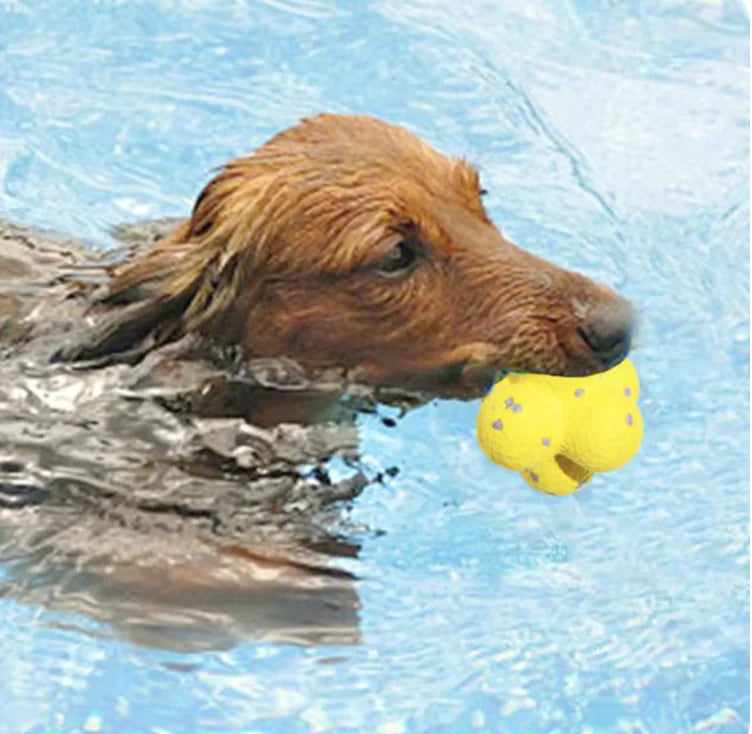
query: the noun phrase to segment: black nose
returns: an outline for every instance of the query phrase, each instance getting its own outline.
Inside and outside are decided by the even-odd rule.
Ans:
[[[630,305],[626,300],[619,298],[604,303],[588,314],[588,320],[579,330],[581,337],[599,361],[606,367],[611,367],[622,361],[629,351],[631,344],[635,320],[633,311]]]

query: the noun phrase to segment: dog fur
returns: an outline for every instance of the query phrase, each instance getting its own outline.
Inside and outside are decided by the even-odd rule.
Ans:
[[[621,299],[609,289],[529,254],[506,240],[485,213],[477,171],[468,163],[442,155],[403,128],[366,116],[320,115],[277,135],[252,155],[229,162],[199,194],[191,218],[153,248],[117,268],[98,308],[110,314],[86,340],[58,355],[73,360],[117,359],[136,360],[155,347],[195,332],[219,343],[240,345],[248,357],[288,357],[311,369],[345,367],[363,382],[416,387],[444,394],[465,391],[469,367],[522,370],[564,375],[582,375],[605,369],[615,356],[595,351],[583,336],[590,322],[608,316],[626,322],[630,317]]]

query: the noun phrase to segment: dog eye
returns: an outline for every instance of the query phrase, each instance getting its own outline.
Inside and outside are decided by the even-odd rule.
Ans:
[[[410,268],[414,263],[417,256],[416,251],[414,246],[408,242],[403,240],[397,244],[381,262],[377,266],[378,272],[387,275],[396,275],[404,272]]]

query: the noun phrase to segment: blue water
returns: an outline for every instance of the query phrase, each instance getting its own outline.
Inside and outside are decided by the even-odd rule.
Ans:
[[[0,600],[0,726],[1,732],[273,732],[654,734],[747,732],[749,717],[749,21],[736,0],[504,0],[374,0],[370,2],[309,0],[0,0],[0,216],[62,231],[107,247],[112,223],[186,213],[211,168],[256,146],[303,115],[323,110],[368,112],[404,124],[441,149],[479,164],[491,214],[511,239],[548,258],[613,285],[639,305],[643,326],[633,360],[641,376],[645,439],[640,455],[622,470],[600,477],[574,497],[559,499],[534,493],[518,476],[487,463],[474,441],[475,404],[445,402],[424,407],[387,432],[377,421],[362,424],[366,463],[401,466],[399,477],[369,489],[355,502],[349,521],[363,528],[361,558],[342,563],[360,576],[362,643],[354,646],[307,648],[249,640],[226,652],[178,654],[131,646],[88,619]]]

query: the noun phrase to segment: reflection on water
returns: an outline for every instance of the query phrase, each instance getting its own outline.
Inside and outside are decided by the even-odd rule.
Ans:
[[[291,548],[288,561],[283,549],[248,546],[235,547],[209,543],[201,538],[172,537],[153,529],[135,532],[80,518],[40,517],[41,512],[0,511],[2,524],[0,555],[7,567],[0,594],[57,611],[76,612],[109,624],[117,635],[141,645],[183,651],[226,649],[249,638],[301,644],[346,645],[359,641],[358,612],[360,604],[352,576],[326,567],[324,556],[313,557],[309,566],[299,560],[300,552]]]
[[[7,570],[2,593],[58,609],[79,611],[113,624],[120,633],[143,644],[180,649],[227,646],[249,637],[306,643],[344,644],[358,641],[358,599],[351,575],[331,565],[332,557],[357,556],[358,545],[332,536],[332,505],[354,498],[368,481],[357,469],[357,435],[352,418],[355,402],[339,405],[340,422],[259,426],[245,420],[244,411],[290,396],[294,402],[333,395],[337,383],[311,383],[295,365],[280,359],[250,362],[190,359],[184,342],[156,351],[138,365],[112,365],[95,370],[48,363],[51,352],[74,335],[85,309],[79,293],[96,283],[96,267],[86,265],[71,244],[64,249],[49,237],[2,223],[5,247],[0,260],[6,303],[0,326],[5,352],[0,368],[0,557]],[[344,479],[332,480],[326,465],[335,456],[353,467]],[[371,405],[363,393],[358,404]]]

